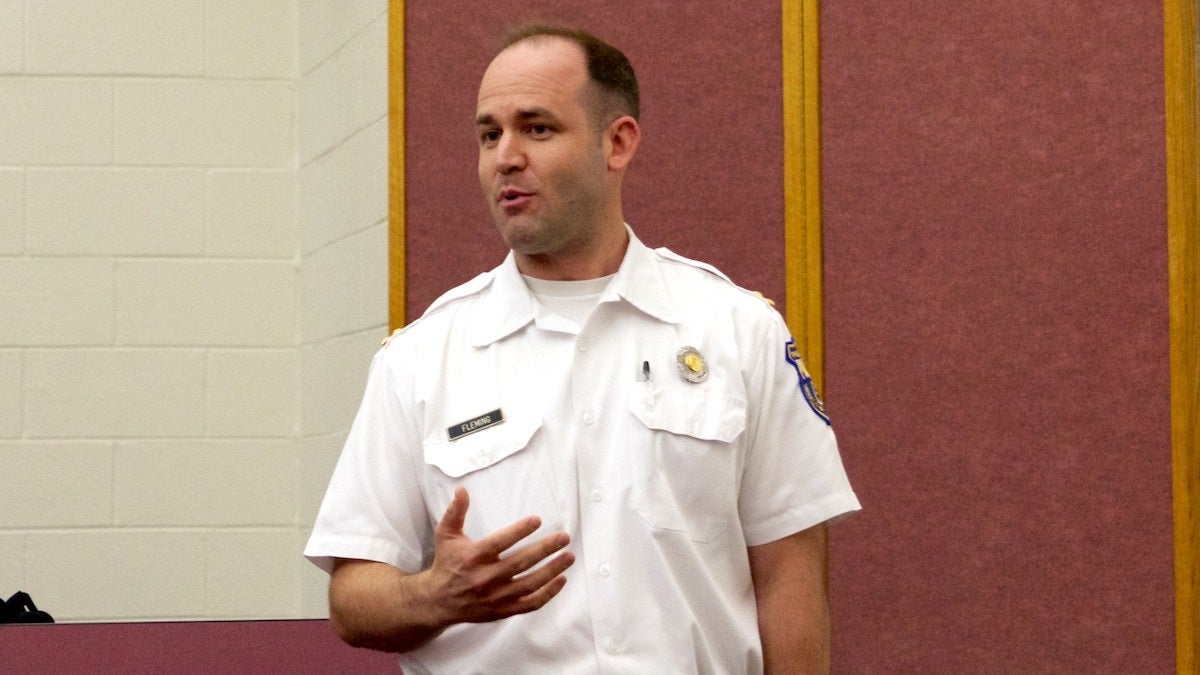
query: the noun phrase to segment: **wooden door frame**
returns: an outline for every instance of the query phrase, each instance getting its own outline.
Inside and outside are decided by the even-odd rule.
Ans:
[[[1165,90],[1170,324],[1171,420],[1175,562],[1177,673],[1194,673],[1200,665],[1200,649],[1196,634],[1200,627],[1200,569],[1197,565],[1200,546],[1200,413],[1200,293],[1200,221],[1198,217],[1197,126],[1197,0],[1164,0],[1164,86]]]

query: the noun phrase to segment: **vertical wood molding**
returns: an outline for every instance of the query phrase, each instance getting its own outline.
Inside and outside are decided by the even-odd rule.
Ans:
[[[818,391],[824,391],[822,252],[819,156],[820,133],[819,120],[819,83],[818,0],[782,0],[784,163],[785,316]]]
[[[1200,456],[1200,285],[1200,221],[1197,216],[1198,179],[1197,110],[1197,0],[1164,0],[1164,63],[1167,167],[1172,449],[1175,558],[1177,673],[1195,673],[1200,666],[1200,646],[1196,640],[1200,625]]]
[[[405,214],[405,123],[404,34],[404,0],[388,0],[388,183],[389,297],[389,331],[406,325]]]

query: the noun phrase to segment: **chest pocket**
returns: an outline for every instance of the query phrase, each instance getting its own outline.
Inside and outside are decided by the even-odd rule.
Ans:
[[[425,463],[436,467],[448,477],[458,478],[477,470],[486,468],[505,459],[526,447],[533,435],[542,424],[542,419],[526,417],[519,420],[508,420],[495,426],[464,436],[452,441],[447,438],[444,431],[439,431],[439,435],[428,439],[423,444]]]
[[[740,458],[735,442],[746,428],[746,402],[717,388],[682,386],[656,388],[652,382],[638,382],[628,407],[634,418],[630,436],[634,443],[634,501],[638,514],[655,528],[682,532],[695,541],[710,541],[736,530]]]
[[[538,515],[544,522],[534,538],[561,528],[562,517],[555,505],[549,468],[545,456],[530,444],[542,423],[541,418],[525,416],[515,418],[452,441],[448,440],[444,429],[423,442],[427,507],[435,519],[440,519],[457,485],[467,489],[471,501],[463,531],[472,539],[479,539],[526,516]]]

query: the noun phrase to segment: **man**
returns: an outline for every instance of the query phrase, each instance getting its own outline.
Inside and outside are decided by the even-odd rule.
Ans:
[[[824,581],[825,521],[857,509],[824,412],[778,314],[758,297],[733,285],[714,269],[641,244],[623,221],[620,186],[640,141],[637,83],[625,55],[586,33],[536,26],[514,36],[488,67],[480,85],[476,115],[480,181],[502,238],[512,251],[501,266],[445,294],[419,319],[392,338],[373,360],[366,392],[305,553],[330,573],[331,618],[346,642],[400,653],[409,673],[669,673],[818,672],[828,668],[829,623]]]

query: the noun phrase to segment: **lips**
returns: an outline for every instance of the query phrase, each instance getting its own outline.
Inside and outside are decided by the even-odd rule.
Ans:
[[[498,192],[496,201],[499,207],[511,215],[518,213],[527,207],[535,194],[517,188],[509,187],[505,187]]]
[[[500,190],[497,196],[497,203],[505,206],[516,203],[533,195],[531,193],[516,188],[508,187]]]

